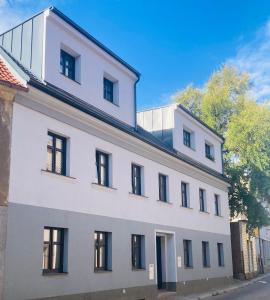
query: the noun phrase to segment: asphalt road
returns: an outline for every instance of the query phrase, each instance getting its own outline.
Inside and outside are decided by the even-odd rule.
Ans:
[[[224,294],[223,295],[207,298],[207,300],[270,300],[270,273],[269,275],[260,280],[253,283],[249,285]]]

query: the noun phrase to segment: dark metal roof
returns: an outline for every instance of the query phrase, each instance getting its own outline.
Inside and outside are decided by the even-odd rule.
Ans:
[[[134,68],[116,54],[95,38],[85,30],[69,18],[55,7],[51,6],[49,9],[59,17],[75,29],[100,48],[119,62],[132,72],[139,78],[141,74]]]
[[[158,149],[167,154],[172,156],[209,174],[223,181],[228,182],[228,179],[222,174],[198,162],[168,146],[156,137],[139,126],[136,128],[129,125],[115,118],[101,110],[86,102],[63,90],[57,87],[52,84],[47,82],[41,81],[32,74],[30,70],[25,67],[14,58],[13,56],[0,46],[0,50],[3,50],[7,57],[12,61],[13,65],[17,71],[24,72],[28,78],[28,84],[53,97],[73,107],[118,129]]]

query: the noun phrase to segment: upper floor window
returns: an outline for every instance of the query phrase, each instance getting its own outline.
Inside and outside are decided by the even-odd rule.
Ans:
[[[97,176],[98,184],[105,186],[109,186],[109,154],[96,150],[96,160],[97,172]]]
[[[63,272],[64,249],[64,229],[60,228],[45,227],[43,233],[43,268],[43,272],[45,273],[54,272],[59,273]]]
[[[95,270],[109,270],[109,262],[108,264],[109,258],[109,233],[107,232],[96,231],[94,235],[95,237]]]
[[[214,160],[214,149],[213,145],[209,144],[210,143],[205,143],[205,154],[206,158],[211,159],[209,160]]]
[[[73,80],[75,80],[75,62],[76,58],[65,51],[61,49],[60,52],[60,72],[64,75]]]
[[[113,103],[114,101],[114,82],[104,77],[103,82],[103,95],[104,99],[108,100],[108,101]]]
[[[135,269],[140,269],[144,268],[144,236],[142,235],[132,235],[131,239],[132,247],[132,268]]]
[[[184,182],[181,182],[181,190],[182,202],[182,206],[185,207],[189,207],[188,191],[188,184]]]
[[[133,164],[131,165],[132,177],[132,193],[137,195],[141,195],[142,193],[142,167],[135,164]]]
[[[191,147],[191,132],[188,131],[184,129],[183,132],[183,141],[184,145],[188,146],[186,147]]]
[[[63,137],[53,133],[52,132],[48,132],[47,154],[47,170],[51,172],[63,175],[66,175],[66,138]]]
[[[210,267],[210,257],[209,242],[205,241],[202,241],[202,253],[203,263],[203,267]]]
[[[224,266],[224,254],[223,243],[217,243],[218,259],[218,266]]]
[[[183,240],[184,254],[184,266],[187,268],[192,268],[193,266],[192,249],[192,241],[190,240]]]
[[[215,208],[215,212],[216,216],[220,216],[221,214],[220,203],[220,199],[219,195],[215,194],[214,196]]]
[[[167,176],[162,174],[159,174],[159,200],[165,202],[167,202]]]
[[[203,189],[199,189],[199,193],[200,207],[200,211],[202,212],[206,212],[207,210],[206,203],[205,190]]]

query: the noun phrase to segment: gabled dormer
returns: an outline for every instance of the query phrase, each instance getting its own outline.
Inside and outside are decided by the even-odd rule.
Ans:
[[[54,7],[50,7],[15,27],[0,35],[0,45],[24,66],[28,69],[38,78],[53,85],[90,104],[119,120],[131,126],[135,126],[136,118],[136,103],[135,94],[136,83],[139,79],[140,74],[132,67],[118,56]]]
[[[221,136],[200,120],[193,115],[181,105],[173,104],[166,106],[155,108],[137,113],[138,125],[150,132],[158,138],[169,147],[191,158],[199,163],[204,165],[220,173],[223,173],[222,151],[223,137]]]

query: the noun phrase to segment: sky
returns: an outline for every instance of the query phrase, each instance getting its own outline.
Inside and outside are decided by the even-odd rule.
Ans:
[[[201,88],[212,73],[226,63],[236,66],[241,71],[250,73],[253,95],[259,101],[270,99],[270,0],[262,0],[145,0],[51,0],[0,0],[0,32],[10,28],[30,16],[51,5],[55,6],[65,14],[139,71],[142,75],[137,88],[138,109],[142,110],[155,106],[165,105],[171,102],[171,97],[175,92],[184,89],[189,83]]]

